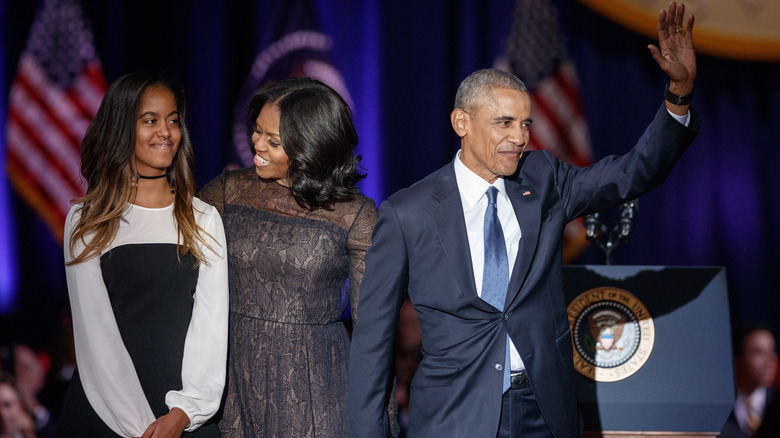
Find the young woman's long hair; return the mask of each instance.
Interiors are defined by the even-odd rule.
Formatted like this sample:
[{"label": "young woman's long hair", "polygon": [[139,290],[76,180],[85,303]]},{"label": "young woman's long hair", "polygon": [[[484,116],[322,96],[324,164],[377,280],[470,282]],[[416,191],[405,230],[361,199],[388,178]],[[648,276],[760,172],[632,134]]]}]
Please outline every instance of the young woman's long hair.
[{"label": "young woman's long hair", "polygon": [[284,80],[268,88],[257,91],[249,103],[250,126],[253,126],[264,105],[269,104],[277,106],[280,112],[280,135],[282,146],[289,159],[288,178],[293,197],[301,207],[313,210],[318,208],[331,209],[334,203],[353,199],[357,192],[356,183],[365,176],[357,170],[362,157],[353,155],[358,141],[350,108],[339,94],[322,82],[310,78],[298,77]]},{"label": "young woman's long hair", "polygon": [[[184,93],[178,86],[160,77],[146,73],[140,72],[126,75],[118,79],[108,89],[100,106],[81,143],[81,173],[88,185],[87,194],[73,203],[83,203],[80,211],[80,218],[71,235],[69,250],[73,259],[69,264],[78,264],[98,255],[111,244],[117,233],[122,215],[129,203],[133,203],[137,178],[135,166],[135,152],[137,113],[142,95],[150,87],[160,86],[169,90],[174,97],[178,110],[181,141],[171,166],[167,169],[170,186],[175,191],[174,216],[180,237],[179,255],[193,254],[199,262],[205,258],[197,243],[207,246],[204,235],[208,234],[196,224],[192,204],[194,191],[193,170],[193,150],[187,126]],[[85,246],[81,254],[74,254],[76,245],[81,240]]]}]

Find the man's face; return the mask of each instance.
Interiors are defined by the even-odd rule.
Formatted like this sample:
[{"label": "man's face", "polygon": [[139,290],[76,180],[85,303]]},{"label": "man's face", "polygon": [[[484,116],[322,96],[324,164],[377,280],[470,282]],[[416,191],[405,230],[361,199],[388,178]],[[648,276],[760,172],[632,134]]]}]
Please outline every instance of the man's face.
[{"label": "man's face", "polygon": [[471,170],[491,184],[499,177],[512,175],[516,171],[519,161],[528,142],[531,122],[531,103],[528,93],[502,88],[494,88],[469,114],[461,109],[454,110],[451,117],[453,127],[461,138],[461,161]]},{"label": "man's face", "polygon": [[762,386],[767,387],[772,385],[778,362],[777,355],[775,351],[775,343],[773,335],[769,332],[765,330],[755,330],[745,337],[742,356],[737,361],[738,368],[742,368],[742,374],[756,387]]}]

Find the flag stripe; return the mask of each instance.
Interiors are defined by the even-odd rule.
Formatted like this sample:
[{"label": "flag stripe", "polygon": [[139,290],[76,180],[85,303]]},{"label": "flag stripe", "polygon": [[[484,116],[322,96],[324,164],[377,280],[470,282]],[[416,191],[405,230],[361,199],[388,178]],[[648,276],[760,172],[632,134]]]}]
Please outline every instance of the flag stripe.
[{"label": "flag stripe", "polygon": [[9,152],[22,163],[21,167],[25,169],[30,175],[36,178],[37,183],[52,200],[54,205],[66,213],[70,206],[70,201],[82,194],[75,189],[72,184],[78,180],[72,180],[63,174],[58,168],[60,166],[52,166],[52,161],[29,141],[28,137],[19,129],[12,117],[7,126]]},{"label": "flag stripe", "polygon": [[586,165],[590,160],[588,133],[583,114],[577,108],[576,104],[572,102],[561,83],[554,76],[541,81],[533,94],[538,97],[536,102],[551,120],[551,124],[558,134],[561,141],[557,143],[559,148],[564,148],[568,150],[568,155],[572,157],[577,165]]},{"label": "flag stripe", "polygon": [[[11,91],[11,105],[9,113],[9,128],[13,127],[20,132],[16,135],[25,137],[27,140],[24,148],[9,137],[9,150],[14,151],[21,157],[34,150],[40,150],[40,153],[45,153],[50,162],[60,169],[67,178],[75,182],[78,178],[80,166],[80,159],[76,140],[69,138],[59,128],[61,119],[51,118],[44,107],[39,106],[26,92],[23,86],[16,86]],[[79,183],[74,183],[77,188]]]},{"label": "flag stripe", "polygon": [[48,79],[33,57],[28,54],[24,54],[20,61],[17,79],[17,85],[24,85],[30,94],[29,99],[35,97],[43,107],[51,111],[54,120],[62,121],[61,128],[71,134],[74,139],[81,139],[90,122],[82,116],[82,111],[74,106],[72,99],[60,89],[51,85]]},{"label": "flag stripe", "polygon": [[557,151],[557,145],[561,143],[560,134],[551,121],[543,101],[533,92],[531,94],[533,124],[531,128],[531,142],[534,146],[534,149],[544,149],[549,150],[557,156],[561,151]]},{"label": "flag stripe", "polygon": [[16,157],[9,155],[7,161],[7,170],[9,178],[20,197],[40,216],[49,227],[55,237],[62,242],[64,231],[64,225],[65,216],[61,213],[60,209],[55,207],[45,191],[43,191],[34,183],[35,179],[28,174],[20,165]]},{"label": "flag stripe", "polygon": [[8,115],[9,119],[14,119],[19,126],[30,139],[35,146],[44,151],[47,155],[52,156],[63,163],[61,164],[66,167],[79,163],[78,142],[81,137],[75,137],[62,128],[67,123],[58,118],[52,112],[52,107],[44,104],[34,95],[29,93],[24,81],[19,80],[11,91],[9,102],[12,104]]},{"label": "flag stripe", "polygon": [[[584,167],[592,162],[590,141],[575,68],[567,56],[553,3],[549,0],[517,0],[511,29],[504,57],[497,61],[496,66],[507,71],[512,71],[520,77],[528,87],[532,102],[533,123],[529,149],[545,149],[562,161]],[[581,220],[567,224],[564,241],[564,262],[570,262],[587,244]]]},{"label": "flag stripe", "polygon": [[[67,198],[62,201],[66,204],[71,200],[82,195],[85,191],[84,184],[78,176],[69,175],[70,169],[63,167],[62,163],[48,155],[37,143],[18,123],[18,119],[11,113],[7,125],[7,157],[17,159],[21,167],[39,181],[53,181],[46,184],[35,184],[44,189],[59,193],[68,193]],[[49,193],[52,197],[55,193]]]},{"label": "flag stripe", "polygon": [[570,139],[567,134],[567,121],[560,118],[561,114],[557,112],[556,105],[566,105],[566,103],[555,103],[552,99],[556,99],[552,92],[543,93],[540,91],[531,93],[534,110],[534,119],[535,131],[546,140],[545,148],[549,150],[560,159],[576,164],[580,161],[572,147]]},{"label": "flag stripe", "polygon": [[567,56],[559,30],[555,8],[550,0],[517,0],[512,26],[505,56],[499,63],[509,70],[514,70],[527,84],[531,98],[534,123],[532,130],[532,147],[547,150],[560,159],[583,167],[591,162],[590,142],[575,68]]},{"label": "flag stripe", "polygon": [[84,73],[75,79],[68,93],[75,103],[76,101],[82,109],[82,113],[90,122],[98,110],[107,86],[100,63],[96,61],[91,61],[87,65]]},{"label": "flag stripe", "polygon": [[65,217],[73,199],[81,197],[85,192],[85,181],[81,178],[79,146],[88,126],[98,109],[106,88],[106,82],[92,43],[93,38],[79,2],[72,0],[45,0],[40,3],[10,91],[7,118],[7,164],[8,174],[17,192],[49,225],[53,234],[61,241]]},{"label": "flag stripe", "polygon": [[556,79],[562,88],[562,90],[568,97],[568,99],[572,105],[580,115],[584,115],[579,89],[579,84],[574,66],[571,62],[567,61],[562,63],[552,76]]}]

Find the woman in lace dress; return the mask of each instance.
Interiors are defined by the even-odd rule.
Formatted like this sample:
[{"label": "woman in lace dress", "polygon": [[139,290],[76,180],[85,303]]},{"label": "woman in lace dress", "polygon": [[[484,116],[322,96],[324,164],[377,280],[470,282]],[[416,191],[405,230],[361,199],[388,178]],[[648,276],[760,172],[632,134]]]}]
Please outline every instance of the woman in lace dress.
[{"label": "woman in lace dress", "polygon": [[256,92],[249,104],[255,167],[225,172],[202,189],[198,196],[215,206],[223,216],[228,244],[230,291],[230,321],[228,379],[226,401],[219,427],[224,437],[344,437],[348,435],[346,406],[349,339],[341,318],[350,301],[354,320],[365,255],[377,214],[375,203],[359,192],[355,185],[363,176],[356,171],[360,158],[353,155],[357,140],[349,107],[335,91],[314,79],[293,78]]},{"label": "woman in lace dress", "polygon": [[77,368],[69,388],[56,431],[60,437],[148,437],[219,437],[216,424],[206,422],[216,413],[223,393],[227,350],[228,288],[226,246],[221,219],[215,208],[194,197],[192,149],[186,125],[183,92],[160,78],[136,72],[122,77],[111,85],[81,144],[81,171],[88,184],[87,194],[72,207],[66,219],[64,246],[67,282],[72,312]]}]

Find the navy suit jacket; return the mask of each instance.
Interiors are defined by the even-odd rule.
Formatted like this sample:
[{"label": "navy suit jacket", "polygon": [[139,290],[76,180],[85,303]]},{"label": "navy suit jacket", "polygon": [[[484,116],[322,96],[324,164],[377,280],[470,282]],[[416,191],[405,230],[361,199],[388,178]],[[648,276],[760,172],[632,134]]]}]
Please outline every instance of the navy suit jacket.
[{"label": "navy suit jacket", "polygon": [[[762,420],[761,425],[753,438],[777,438],[780,434],[780,393],[768,387],[766,398],[766,402],[762,416]],[[718,438],[750,438],[748,434],[741,430],[733,410],[732,410]]]},{"label": "navy suit jacket", "polygon": [[407,292],[420,319],[423,356],[411,385],[409,437],[494,437],[498,427],[502,395],[502,373],[499,366],[504,364],[505,338],[508,333],[526,365],[528,376],[544,417],[555,437],[578,437],[581,431],[575,391],[571,338],[562,283],[562,237],[565,224],[579,216],[609,209],[636,198],[662,182],[699,131],[700,120],[692,110],[688,128],[678,122],[662,106],[636,146],[627,155],[608,157],[584,169],[563,163],[544,151],[526,151],[515,176],[506,179],[506,189],[519,223],[522,236],[503,311],[499,311],[477,297],[463,211],[452,162],[409,188],[401,190],[382,203],[366,261],[351,348],[349,391],[349,418],[352,437],[383,437],[388,429],[384,404],[392,385],[390,369],[399,309]]}]

